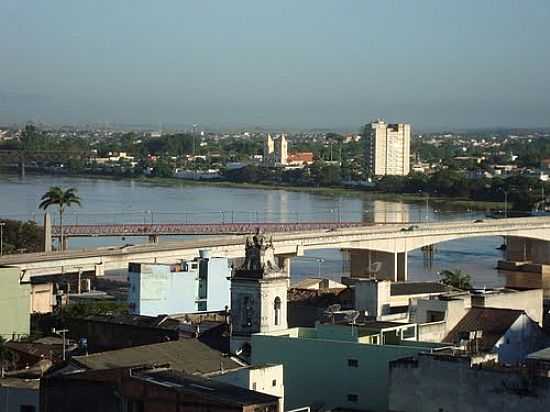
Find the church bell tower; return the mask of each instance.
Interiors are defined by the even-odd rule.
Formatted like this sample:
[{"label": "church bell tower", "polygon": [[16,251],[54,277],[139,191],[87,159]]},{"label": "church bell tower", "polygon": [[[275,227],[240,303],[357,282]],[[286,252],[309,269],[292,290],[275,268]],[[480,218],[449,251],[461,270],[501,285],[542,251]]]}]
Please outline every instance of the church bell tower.
[{"label": "church bell tower", "polygon": [[231,352],[246,357],[250,356],[251,335],[255,333],[266,333],[279,331],[287,329],[287,297],[289,277],[287,273],[277,266],[272,241],[258,231],[253,237],[246,240],[245,259],[244,264],[234,271],[231,281],[231,340],[230,344]]}]

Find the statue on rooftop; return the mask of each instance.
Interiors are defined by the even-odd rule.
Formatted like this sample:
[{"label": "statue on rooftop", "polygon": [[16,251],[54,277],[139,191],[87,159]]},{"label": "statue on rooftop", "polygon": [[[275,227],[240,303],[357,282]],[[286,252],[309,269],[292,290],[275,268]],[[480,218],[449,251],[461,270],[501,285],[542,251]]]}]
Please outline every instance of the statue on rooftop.
[{"label": "statue on rooftop", "polygon": [[237,271],[244,272],[259,274],[278,271],[280,270],[275,262],[275,258],[272,238],[267,239],[267,238],[258,227],[254,236],[246,238],[245,251],[245,261]]}]

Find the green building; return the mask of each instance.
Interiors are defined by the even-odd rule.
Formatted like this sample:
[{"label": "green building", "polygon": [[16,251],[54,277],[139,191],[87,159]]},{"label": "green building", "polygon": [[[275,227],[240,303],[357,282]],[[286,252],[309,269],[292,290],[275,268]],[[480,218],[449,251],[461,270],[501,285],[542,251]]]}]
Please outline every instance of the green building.
[{"label": "green building", "polygon": [[271,363],[284,364],[285,399],[285,410],[307,406],[320,407],[324,409],[341,408],[363,411],[388,411],[388,378],[390,361],[431,350],[442,345],[416,341],[416,325],[387,322],[368,322],[360,325],[338,324],[318,324],[313,328],[293,328],[270,334],[256,334],[252,336],[252,364]]},{"label": "green building", "polygon": [[22,284],[20,281],[21,270],[17,268],[0,268],[0,335],[6,340],[23,335],[29,335],[30,331],[30,311],[31,303],[30,301],[31,287],[30,283]]}]

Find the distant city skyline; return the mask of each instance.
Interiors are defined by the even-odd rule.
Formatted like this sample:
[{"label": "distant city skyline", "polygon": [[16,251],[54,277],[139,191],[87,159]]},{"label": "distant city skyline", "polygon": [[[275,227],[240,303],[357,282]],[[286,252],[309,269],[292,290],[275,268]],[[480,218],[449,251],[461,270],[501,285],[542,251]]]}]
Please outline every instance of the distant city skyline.
[{"label": "distant city skyline", "polygon": [[414,130],[529,127],[550,127],[549,55],[546,39],[550,38],[550,3],[533,0],[518,2],[513,0],[444,2],[429,0],[417,2],[381,1],[284,1],[269,3],[246,0],[234,2],[180,2],[171,0],[155,3],[140,1],[50,2],[6,0],[0,4],[0,53],[2,60],[0,83],[0,124],[24,123],[29,121],[73,125],[98,124],[176,128],[197,123],[207,128],[322,129],[356,130],[378,117],[390,122],[410,123]]}]

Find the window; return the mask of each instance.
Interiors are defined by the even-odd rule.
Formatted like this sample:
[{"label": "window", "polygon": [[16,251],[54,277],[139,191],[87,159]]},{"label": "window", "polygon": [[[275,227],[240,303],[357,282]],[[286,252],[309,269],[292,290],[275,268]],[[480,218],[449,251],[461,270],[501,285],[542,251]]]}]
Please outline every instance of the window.
[{"label": "window", "polygon": [[347,394],[347,400],[350,402],[354,402],[354,403],[358,402],[358,394],[350,393],[351,394]]},{"label": "window", "polygon": [[273,381],[272,379],[272,385],[274,388],[277,384],[277,382],[275,378]]},{"label": "window", "polygon": [[281,310],[281,299],[278,297],[276,297],[274,301],[274,323],[276,326],[280,324]]},{"label": "window", "polygon": [[351,367],[358,368],[359,364],[357,359],[348,359],[348,367]]}]

